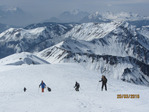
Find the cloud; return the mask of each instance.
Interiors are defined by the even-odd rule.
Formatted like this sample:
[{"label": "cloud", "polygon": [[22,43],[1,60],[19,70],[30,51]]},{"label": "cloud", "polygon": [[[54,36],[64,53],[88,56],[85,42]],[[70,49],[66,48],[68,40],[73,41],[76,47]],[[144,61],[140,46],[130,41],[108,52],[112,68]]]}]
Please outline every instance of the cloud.
[{"label": "cloud", "polygon": [[145,3],[149,3],[149,0],[106,0],[105,2],[108,4],[114,5],[125,4],[138,4],[139,3],[144,4]]},{"label": "cloud", "polygon": [[149,12],[149,0],[0,0],[0,5],[2,5],[10,7],[18,7],[25,11],[26,13],[30,13],[31,15],[35,17],[36,21],[41,21],[50,18],[50,17],[57,16],[61,13],[65,11],[69,11],[75,9],[79,9],[84,11],[93,12],[98,11],[102,12],[107,11],[114,11],[112,12],[125,11],[130,12],[139,13],[143,15],[149,15],[148,10]]}]

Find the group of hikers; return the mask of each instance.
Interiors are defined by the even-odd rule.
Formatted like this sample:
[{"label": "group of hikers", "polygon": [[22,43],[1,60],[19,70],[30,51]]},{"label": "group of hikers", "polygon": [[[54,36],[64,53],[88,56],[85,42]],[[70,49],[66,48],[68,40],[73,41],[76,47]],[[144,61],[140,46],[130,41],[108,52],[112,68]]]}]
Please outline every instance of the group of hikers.
[{"label": "group of hikers", "polygon": [[[103,74],[102,77],[100,81],[98,82],[102,82],[101,90],[103,91],[104,86],[106,91],[107,91],[107,79]],[[41,86],[41,92],[44,92],[45,87],[46,89],[46,85],[42,80],[39,86],[39,89]],[[79,91],[80,85],[76,80],[75,86],[74,87],[76,91]],[[51,92],[51,88],[47,87],[47,89],[50,93]],[[27,89],[24,87],[24,91],[25,93]]]}]

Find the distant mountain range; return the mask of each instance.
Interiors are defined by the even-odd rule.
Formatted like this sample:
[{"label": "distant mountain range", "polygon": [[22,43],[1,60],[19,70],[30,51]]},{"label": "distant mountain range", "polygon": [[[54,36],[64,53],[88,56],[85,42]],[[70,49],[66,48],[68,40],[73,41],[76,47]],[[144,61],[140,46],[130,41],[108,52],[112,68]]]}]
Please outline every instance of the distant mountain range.
[{"label": "distant mountain range", "polygon": [[4,24],[11,25],[19,26],[29,24],[29,23],[32,18],[32,16],[24,12],[21,8],[15,7],[12,8],[8,7],[0,6],[0,23]]},{"label": "distant mountain range", "polygon": [[[38,64],[47,62],[52,64],[53,63],[76,63],[81,65],[88,69],[91,69],[99,72],[99,74],[104,74],[110,77],[132,83],[144,85],[149,86],[149,23],[147,17],[140,17],[139,15],[123,13],[114,16],[113,13],[108,15],[100,15],[97,11],[96,14],[85,16],[89,18],[85,20],[101,20],[99,21],[79,23],[66,23],[46,22],[34,24],[29,25],[23,28],[11,28],[1,33],[0,34],[0,57],[1,59],[0,64],[13,64],[28,63],[25,61],[21,61],[20,58],[30,60],[28,64],[32,64],[32,61],[37,61]],[[13,55],[10,58],[15,57],[15,60],[11,60],[13,62],[4,63],[4,60],[10,60],[8,56],[9,55]],[[78,14],[80,12],[75,12],[71,15]],[[28,53],[21,53],[23,52],[30,52]],[[70,15],[66,13],[65,15]],[[16,59],[17,56],[19,59]],[[82,15],[85,13],[81,13]]]},{"label": "distant mountain range", "polygon": [[51,18],[44,21],[48,22],[56,22],[65,23],[76,22],[77,23],[85,17],[89,15],[89,13],[84,11],[77,10],[73,10],[71,11],[66,11],[62,13],[57,17],[51,17]]},{"label": "distant mountain range", "polygon": [[40,51],[44,49],[53,45],[54,45],[62,40],[63,40],[64,36],[62,35],[64,34],[73,28],[74,24],[66,24],[48,23],[44,23],[42,24],[33,24],[28,26],[24,28],[11,28],[5,31],[0,34],[0,58],[4,57],[17,52],[21,52],[25,51],[30,52],[35,52]]},{"label": "distant mountain range", "polygon": [[[24,12],[21,8],[15,7],[12,8],[8,7],[0,6],[0,23],[12,26],[13,25],[21,27],[21,26],[25,26],[34,22],[34,23],[38,23],[38,21],[48,22],[65,23],[83,23],[94,22],[101,23],[110,22],[116,20],[116,21],[120,21],[124,20],[125,21],[129,21],[135,24],[139,21],[138,25],[149,23],[149,17],[144,17],[137,14],[124,12],[117,13],[107,12],[102,12],[102,13],[97,11],[93,13],[89,13],[85,11],[77,10],[68,11],[62,12],[59,16],[55,17],[52,17],[43,21],[44,20],[37,19],[34,15],[30,15],[29,13]],[[146,23],[143,23],[144,22]]]},{"label": "distant mountain range", "polygon": [[101,13],[97,11],[98,12],[92,13],[90,15],[90,13],[83,11],[78,10],[75,10],[71,11],[66,11],[61,14],[59,14],[61,15],[57,17],[53,17],[45,21],[48,22],[57,22],[64,23],[75,22],[80,23],[95,22],[101,23],[102,22],[110,22],[115,20],[118,21],[126,20],[129,21],[140,21],[141,23],[141,20],[146,20],[146,22],[149,22],[149,17],[144,17],[137,14],[124,12],[117,13],[107,12]]}]

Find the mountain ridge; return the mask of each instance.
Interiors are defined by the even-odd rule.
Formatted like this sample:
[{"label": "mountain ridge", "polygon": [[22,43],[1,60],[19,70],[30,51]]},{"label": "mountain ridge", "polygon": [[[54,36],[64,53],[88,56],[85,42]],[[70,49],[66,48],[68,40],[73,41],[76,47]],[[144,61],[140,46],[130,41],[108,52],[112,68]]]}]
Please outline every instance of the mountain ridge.
[{"label": "mountain ridge", "polygon": [[115,21],[107,23],[85,23],[81,24],[69,23],[47,23],[49,22],[44,23],[34,24],[28,26],[24,28],[20,28],[16,29],[12,28],[0,34],[0,52],[6,56],[14,53],[21,52],[27,52],[36,53],[37,57],[38,57],[47,61],[50,63],[75,63],[80,64],[88,69],[91,69],[97,71],[101,74],[105,74],[113,78],[136,84],[144,85],[148,86],[149,82],[149,76],[148,72],[149,68],[149,39],[143,31],[147,32],[147,27],[141,27],[146,29],[139,29],[127,22],[119,21]]}]

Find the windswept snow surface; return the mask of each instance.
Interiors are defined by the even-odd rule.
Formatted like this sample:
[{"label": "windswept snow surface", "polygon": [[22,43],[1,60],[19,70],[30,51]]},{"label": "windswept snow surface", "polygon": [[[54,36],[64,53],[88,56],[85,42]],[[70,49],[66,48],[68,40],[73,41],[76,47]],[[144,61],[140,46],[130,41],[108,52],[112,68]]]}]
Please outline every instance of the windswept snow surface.
[{"label": "windswept snow surface", "polygon": [[[148,87],[140,86],[108,78],[108,91],[100,91],[101,83],[98,83],[102,75],[96,72],[90,71],[77,64],[68,64],[57,64],[35,65],[26,66],[28,65],[16,66],[10,66],[0,66],[0,86],[1,84],[0,91],[0,112],[149,112],[148,104],[149,106],[149,96],[148,98],[149,89]],[[139,94],[141,98],[137,99],[117,99],[117,94]],[[45,89],[45,93],[40,93],[39,85],[42,79],[52,90],[50,93]],[[80,92],[76,92],[73,88],[76,80],[81,84]],[[24,86],[27,88],[27,92],[25,94],[23,91]]]}]

